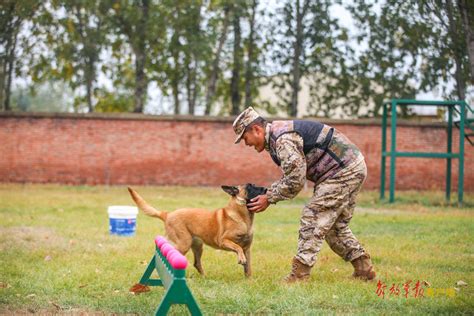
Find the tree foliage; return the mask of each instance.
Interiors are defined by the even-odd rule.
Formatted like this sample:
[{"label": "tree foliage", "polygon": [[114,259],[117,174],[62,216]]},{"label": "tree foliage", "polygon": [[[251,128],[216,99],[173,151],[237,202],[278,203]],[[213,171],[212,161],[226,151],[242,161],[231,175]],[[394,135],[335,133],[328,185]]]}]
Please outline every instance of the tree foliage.
[{"label": "tree foliage", "polygon": [[[153,106],[178,114],[237,114],[245,107],[252,105],[262,108],[273,114],[284,112],[297,117],[301,108],[310,115],[332,117],[337,115],[353,117],[377,115],[384,100],[392,98],[415,98],[417,93],[440,89],[444,98],[465,99],[469,84],[474,83],[474,33],[472,29],[474,13],[473,1],[419,0],[398,1],[394,0],[290,0],[281,1],[257,0],[71,0],[19,1],[5,0],[0,2],[0,102],[4,110],[13,109],[10,104],[13,78],[21,78],[34,90],[51,81],[68,85],[75,111],[123,111],[144,112],[146,105],[156,101],[148,98],[152,95],[159,95],[161,104]],[[262,85],[270,81],[279,98],[277,102],[256,104]],[[336,13],[345,8],[352,17],[354,29],[350,30]],[[24,96],[15,95],[15,110],[35,107],[26,105]],[[309,98],[305,101],[300,98],[303,85]]]},{"label": "tree foliage", "polygon": [[277,48],[274,53],[275,58],[282,69],[272,84],[280,91],[281,107],[287,110],[288,114],[292,116],[298,116],[298,95],[301,88],[301,82],[303,78],[310,81],[311,93],[311,99],[309,104],[304,105],[314,114],[329,116],[332,108],[327,106],[340,95],[344,95],[348,90],[346,67],[346,59],[353,52],[347,44],[348,35],[346,29],[340,26],[337,19],[331,16],[330,11],[333,2],[324,0],[298,0],[296,1],[286,1],[284,5],[280,10],[279,17],[276,21],[279,26],[276,36]]},{"label": "tree foliage", "polygon": [[[392,98],[414,98],[417,92],[429,91],[440,87],[445,98],[464,99],[468,77],[468,60],[463,28],[459,11],[452,1],[425,0],[421,1],[412,0],[406,1],[388,0],[380,5],[380,11],[377,15],[376,2],[364,0],[356,0],[350,9],[354,16],[359,33],[357,37],[358,42],[367,46],[355,61],[351,69],[357,81],[359,94],[353,97],[353,103],[362,102],[375,105],[367,115],[377,115],[384,100]],[[454,87],[449,86],[449,82],[454,82]]]},{"label": "tree foliage", "polygon": [[12,87],[12,81],[15,74],[20,72],[21,66],[20,58],[22,55],[18,47],[22,45],[23,51],[25,55],[30,53],[30,49],[29,43],[24,36],[21,36],[20,32],[25,24],[34,17],[36,12],[41,6],[39,2],[31,0],[20,1],[10,0],[5,0],[0,2],[0,88],[0,108],[6,111],[10,111],[10,99]]}]

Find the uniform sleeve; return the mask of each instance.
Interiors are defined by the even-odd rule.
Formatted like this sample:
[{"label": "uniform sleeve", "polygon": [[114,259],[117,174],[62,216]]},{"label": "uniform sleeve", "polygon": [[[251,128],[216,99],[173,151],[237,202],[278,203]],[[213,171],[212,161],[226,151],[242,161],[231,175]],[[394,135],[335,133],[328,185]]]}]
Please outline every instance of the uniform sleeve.
[{"label": "uniform sleeve", "polygon": [[273,183],[267,191],[267,195],[269,203],[277,203],[278,201],[290,199],[296,196],[300,192],[304,185],[306,176],[306,161],[303,150],[303,140],[301,136],[296,133],[288,133],[279,137],[276,143],[276,154],[281,162],[281,166],[284,175],[277,181]]}]

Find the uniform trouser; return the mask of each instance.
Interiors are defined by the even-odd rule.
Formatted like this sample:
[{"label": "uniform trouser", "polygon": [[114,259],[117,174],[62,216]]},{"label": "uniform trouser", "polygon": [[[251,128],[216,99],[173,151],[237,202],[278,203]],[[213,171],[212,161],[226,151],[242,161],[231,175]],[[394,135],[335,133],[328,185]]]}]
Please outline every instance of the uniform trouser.
[{"label": "uniform trouser", "polygon": [[296,258],[303,263],[310,266],[314,265],[324,239],[328,243],[332,250],[346,261],[351,261],[365,254],[365,251],[348,226],[353,214],[356,198],[367,175],[367,168],[363,159],[350,165],[343,169],[333,177],[325,180],[316,186],[314,193],[307,205],[303,209],[300,224],[298,247]]}]

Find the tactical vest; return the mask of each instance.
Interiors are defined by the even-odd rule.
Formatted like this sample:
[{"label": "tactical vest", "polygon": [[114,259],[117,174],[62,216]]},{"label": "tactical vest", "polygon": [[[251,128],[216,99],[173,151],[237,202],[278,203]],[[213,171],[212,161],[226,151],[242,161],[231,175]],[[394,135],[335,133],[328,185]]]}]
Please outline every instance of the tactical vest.
[{"label": "tactical vest", "polygon": [[[330,141],[331,141],[334,129],[322,123],[314,121],[309,121],[296,120],[292,121],[274,121],[272,124],[272,128],[270,132],[270,154],[274,162],[279,166],[281,163],[276,154],[276,142],[279,137],[285,133],[294,132],[298,133],[303,139],[304,148],[303,149],[305,155],[314,148],[319,148],[326,152]],[[324,127],[329,128],[329,129],[323,138],[319,139],[322,131]]]},{"label": "tactical vest", "polygon": [[[276,143],[279,137],[287,133],[294,132],[298,133],[303,139],[303,151],[306,159],[307,167],[306,177],[317,184],[325,179],[333,176],[347,165],[356,160],[361,155],[358,148],[344,136],[333,128],[325,124],[315,121],[309,121],[296,120],[292,121],[273,121],[270,129],[269,148],[269,152],[274,162],[280,167],[281,163],[277,155],[276,148]],[[337,142],[333,139],[337,136]]]}]

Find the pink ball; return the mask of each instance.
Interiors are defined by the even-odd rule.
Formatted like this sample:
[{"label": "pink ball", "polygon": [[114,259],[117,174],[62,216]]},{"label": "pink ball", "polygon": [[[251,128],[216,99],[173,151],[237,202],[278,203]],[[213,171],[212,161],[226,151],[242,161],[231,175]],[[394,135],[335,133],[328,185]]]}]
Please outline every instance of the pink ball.
[{"label": "pink ball", "polygon": [[181,254],[177,254],[179,255],[174,255],[172,258],[171,265],[174,269],[181,270],[187,269],[186,268],[188,264],[187,258],[183,255]]},{"label": "pink ball", "polygon": [[161,236],[157,236],[157,238],[155,240],[156,245],[159,247],[161,247],[162,244],[167,243],[169,242],[165,239],[165,238]]},{"label": "pink ball", "polygon": [[159,245],[160,251],[164,246],[164,245],[168,244],[166,241],[165,243],[161,243],[160,247]]},{"label": "pink ball", "polygon": [[174,255],[179,254],[179,251],[173,248],[173,249],[168,252],[166,256],[166,257],[169,263],[170,262],[171,264],[171,259]]},{"label": "pink ball", "polygon": [[162,254],[166,257],[169,251],[171,251],[173,249],[172,245],[171,245],[168,243],[164,243],[160,248]]}]

